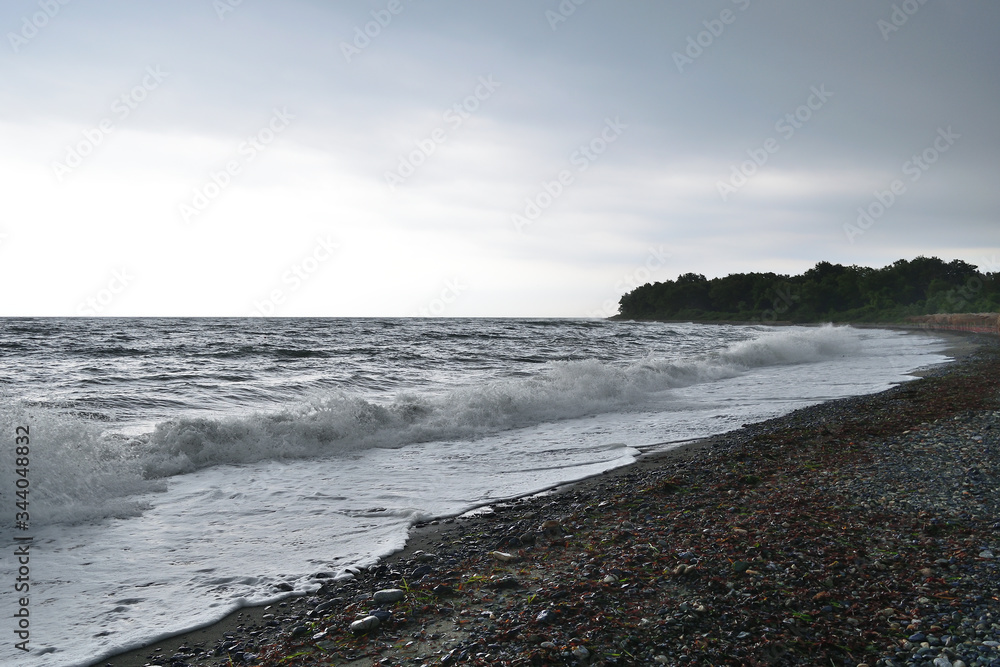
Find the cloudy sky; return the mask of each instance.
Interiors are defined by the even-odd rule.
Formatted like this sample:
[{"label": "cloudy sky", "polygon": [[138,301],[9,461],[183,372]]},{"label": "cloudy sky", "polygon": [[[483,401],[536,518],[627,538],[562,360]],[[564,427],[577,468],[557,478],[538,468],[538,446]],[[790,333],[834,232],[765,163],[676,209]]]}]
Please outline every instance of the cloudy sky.
[{"label": "cloudy sky", "polygon": [[614,314],[619,295],[637,285],[695,271],[710,277],[745,271],[801,272],[821,260],[875,266],[924,253],[1000,271],[998,171],[1000,120],[1000,4],[980,0],[821,1],[715,0],[693,3],[615,0],[170,0],[5,0],[0,7],[0,139],[2,315],[603,316]]}]

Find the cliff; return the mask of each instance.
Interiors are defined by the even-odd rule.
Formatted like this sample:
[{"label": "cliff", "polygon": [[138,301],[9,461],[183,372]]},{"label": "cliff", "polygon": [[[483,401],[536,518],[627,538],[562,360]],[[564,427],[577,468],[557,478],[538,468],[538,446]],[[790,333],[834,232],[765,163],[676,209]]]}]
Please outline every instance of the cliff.
[{"label": "cliff", "polygon": [[914,323],[922,328],[959,330],[1000,335],[1000,313],[967,313],[965,314],[938,314],[906,317],[908,322]]}]

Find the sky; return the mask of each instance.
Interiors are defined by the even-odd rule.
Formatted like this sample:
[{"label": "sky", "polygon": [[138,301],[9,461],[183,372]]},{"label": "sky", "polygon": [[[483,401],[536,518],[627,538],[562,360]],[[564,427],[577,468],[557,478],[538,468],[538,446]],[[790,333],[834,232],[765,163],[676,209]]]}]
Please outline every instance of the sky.
[{"label": "sky", "polygon": [[5,0],[0,6],[0,268],[5,286],[0,316],[302,316],[605,317],[615,314],[619,297],[636,286],[692,272],[712,277],[751,271],[796,274],[822,261],[878,267],[920,255],[966,260],[986,271],[1000,271],[1000,79],[1000,4],[983,0],[812,1],[716,0],[688,3],[641,0],[170,0]]}]

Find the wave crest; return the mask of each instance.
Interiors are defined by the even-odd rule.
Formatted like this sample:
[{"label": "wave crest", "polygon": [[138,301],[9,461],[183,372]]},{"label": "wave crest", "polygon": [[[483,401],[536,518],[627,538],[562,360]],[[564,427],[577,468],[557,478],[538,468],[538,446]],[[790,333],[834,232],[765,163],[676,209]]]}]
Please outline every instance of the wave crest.
[{"label": "wave crest", "polygon": [[453,390],[444,396],[403,393],[385,406],[345,392],[328,394],[275,412],[224,418],[185,418],[159,423],[149,440],[144,457],[144,472],[151,478],[191,472],[211,465],[251,463],[271,459],[321,457],[374,447],[397,447],[416,442],[470,438],[503,430],[644,406],[663,390],[732,377],[756,367],[816,362],[858,352],[860,345],[858,332],[847,327],[826,327],[801,330],[767,330],[755,339],[733,344],[715,353],[684,361],[649,357],[625,366],[594,360],[549,362],[535,376],[503,379]]}]

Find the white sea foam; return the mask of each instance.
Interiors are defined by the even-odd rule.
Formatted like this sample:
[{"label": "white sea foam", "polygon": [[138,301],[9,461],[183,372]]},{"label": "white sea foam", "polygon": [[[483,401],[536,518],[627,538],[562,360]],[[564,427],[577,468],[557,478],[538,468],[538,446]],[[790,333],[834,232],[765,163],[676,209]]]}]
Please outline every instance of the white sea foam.
[{"label": "white sea foam", "polygon": [[847,326],[826,326],[812,328],[767,329],[758,337],[733,344],[717,355],[725,363],[730,363],[744,369],[769,366],[807,363],[839,359],[851,355],[864,354],[864,332]]},{"label": "white sea foam", "polygon": [[[17,426],[29,425],[29,468],[30,518],[33,525],[61,522],[79,522],[112,517],[122,518],[136,516],[149,507],[149,501],[138,495],[166,491],[166,485],[163,481],[145,479],[139,455],[120,439],[104,437],[100,428],[79,418],[37,408],[27,409],[19,402],[8,401],[0,410],[0,432],[12,434]],[[5,470],[14,470],[16,461],[14,448],[8,447],[0,455]],[[11,529],[12,522],[4,521],[0,526],[0,536]]]}]

